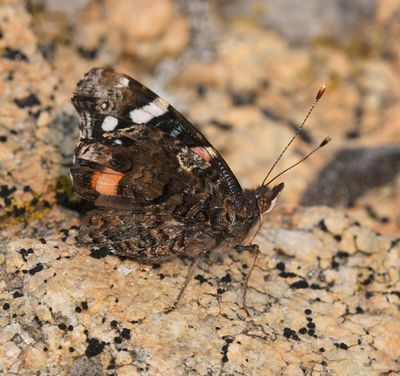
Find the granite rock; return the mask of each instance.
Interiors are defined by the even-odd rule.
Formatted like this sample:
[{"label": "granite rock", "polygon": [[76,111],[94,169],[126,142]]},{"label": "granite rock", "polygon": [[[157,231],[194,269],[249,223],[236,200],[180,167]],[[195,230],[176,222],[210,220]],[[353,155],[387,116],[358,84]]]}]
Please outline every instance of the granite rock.
[{"label": "granite rock", "polygon": [[278,31],[293,43],[308,43],[312,40],[321,36],[344,40],[348,39],[363,28],[373,18],[377,5],[377,0],[354,0],[350,3],[345,1],[313,0],[309,0],[305,2],[298,2],[294,0],[266,0],[258,1],[254,0],[246,1],[237,0],[231,1],[218,0],[217,3],[223,17],[229,20],[241,17],[252,20],[266,27],[274,29]]},{"label": "granite rock", "polygon": [[[176,259],[160,265],[150,266],[108,255],[103,257],[87,249],[77,248],[74,244],[75,228],[59,237],[54,236],[39,240],[22,239],[13,241],[1,249],[0,319],[1,323],[0,370],[9,375],[39,373],[49,375],[86,374],[90,375],[175,374],[296,374],[318,372],[325,374],[355,374],[374,375],[400,371],[398,364],[400,336],[398,324],[400,245],[394,238],[378,235],[332,209],[316,207],[294,211],[283,220],[278,214],[265,223],[255,241],[260,244],[261,254],[250,283],[248,298],[251,316],[247,316],[241,305],[242,286],[251,258],[250,254],[232,251],[218,259],[211,256],[202,261],[181,302],[175,311],[167,315],[162,311],[170,305],[184,280],[189,264],[189,259]],[[344,241],[349,233],[355,244]],[[332,217],[336,224],[332,228]]]},{"label": "granite rock", "polygon": [[[221,23],[215,8],[169,1],[74,1],[66,8],[64,2],[4,0],[0,6],[0,323],[0,373],[11,375],[74,375],[195,374],[370,375],[399,373],[399,239],[392,235],[400,230],[398,203],[400,195],[399,174],[388,169],[385,157],[380,173],[391,178],[385,184],[367,186],[351,205],[338,210],[321,207],[299,208],[300,200],[315,178],[341,150],[376,150],[399,149],[399,86],[396,10],[395,2],[379,1],[368,25],[370,40],[350,47],[322,39],[306,48],[293,48],[284,37],[249,22]],[[73,196],[67,173],[71,164],[77,119],[69,100],[77,79],[93,65],[111,65],[147,83],[162,82],[161,92],[179,109],[183,109],[223,155],[245,187],[259,184],[302,118],[321,81],[328,83],[328,91],[307,126],[282,162],[282,168],[296,162],[328,134],[335,142],[304,163],[297,171],[284,177],[286,187],[275,211],[268,216],[256,240],[262,251],[250,283],[248,302],[252,315],[248,318],[241,306],[242,286],[252,255],[232,251],[220,258],[213,254],[204,259],[177,309],[166,316],[162,311],[172,303],[185,277],[190,259],[176,259],[161,265],[148,266],[78,247],[75,238],[81,216],[89,206]],[[374,45],[374,35],[384,40]],[[160,69],[166,61],[170,69]]]}]

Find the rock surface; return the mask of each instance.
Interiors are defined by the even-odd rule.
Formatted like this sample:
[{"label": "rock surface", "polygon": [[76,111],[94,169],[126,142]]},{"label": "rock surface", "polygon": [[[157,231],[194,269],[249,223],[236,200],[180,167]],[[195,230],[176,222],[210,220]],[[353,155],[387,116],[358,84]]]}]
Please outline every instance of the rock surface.
[{"label": "rock surface", "polygon": [[[7,375],[146,375],[167,374],[231,375],[250,374],[392,375],[400,373],[399,282],[400,182],[398,167],[400,79],[399,72],[398,22],[399,4],[386,0],[375,1],[373,14],[369,14],[368,33],[350,36],[347,41],[316,37],[307,48],[294,48],[281,36],[245,19],[227,21],[221,8],[205,6],[203,1],[184,2],[135,0],[74,1],[35,1],[3,0],[0,9],[0,373]],[[134,76],[159,91],[177,107],[183,110],[221,152],[245,187],[261,182],[266,171],[292,135],[322,81],[328,83],[328,90],[304,132],[282,162],[282,168],[297,161],[329,134],[334,142],[284,178],[286,187],[274,214],[268,217],[257,239],[262,252],[250,283],[248,302],[252,316],[248,318],[241,306],[242,286],[252,255],[233,251],[219,259],[212,255],[203,261],[176,311],[166,315],[162,311],[172,303],[185,277],[191,260],[177,259],[152,267],[76,247],[74,236],[87,205],[73,196],[68,174],[77,133],[77,118],[69,99],[79,77],[90,67],[109,65]],[[343,191],[341,174],[347,175],[353,166],[339,156],[357,155],[361,174],[380,178],[355,189],[351,204],[333,195],[310,203],[341,205],[340,211],[323,207],[300,208],[299,203],[317,181],[318,192]],[[336,175],[328,178],[331,165]]]},{"label": "rock surface", "polygon": [[[77,136],[77,118],[69,101],[77,80],[91,67],[109,65],[142,81],[164,96],[179,109],[183,110],[221,152],[245,187],[260,184],[266,172],[289,140],[306,111],[320,83],[326,83],[328,89],[306,128],[278,166],[282,169],[296,162],[328,135],[334,140],[329,145],[284,178],[287,188],[280,199],[290,206],[297,205],[308,194],[317,178],[335,164],[334,158],[345,155],[351,159],[353,149],[362,149],[369,155],[381,150],[384,156],[388,147],[396,149],[399,144],[399,111],[400,91],[399,62],[396,39],[399,35],[395,16],[400,12],[399,4],[386,0],[357,2],[368,16],[367,31],[352,30],[343,41],[331,28],[326,36],[319,34],[308,40],[308,47],[295,48],[286,40],[273,31],[264,29],[244,13],[237,19],[228,21],[224,18],[231,5],[221,2],[217,7],[207,6],[201,1],[182,2],[141,0],[135,1],[72,1],[67,9],[62,1],[31,0],[26,7],[23,1],[6,0],[0,8],[1,27],[0,32],[0,94],[1,98],[0,121],[1,199],[0,216],[17,217],[38,211],[42,214],[57,202],[72,207],[62,195],[67,190],[68,168],[71,164],[73,146]],[[381,180],[353,190],[357,196],[338,200],[334,196],[349,182],[338,179],[317,180],[318,192],[333,192],[314,199],[312,204],[337,205],[360,221],[380,232],[389,234],[400,232],[399,191],[399,170],[395,162],[392,167],[391,158],[377,158],[372,164],[360,158],[362,179]],[[346,9],[341,2],[333,12],[336,18],[347,22]],[[271,18],[280,5],[271,0],[275,5],[266,7]],[[344,174],[351,175],[351,169],[344,163]],[[141,14],[140,22],[128,22]],[[310,14],[325,11],[316,7]]]},{"label": "rock surface", "polygon": [[1,323],[0,368],[7,375],[34,374],[39,371],[44,375],[75,375],[192,374],[301,375],[305,373],[332,374],[394,375],[400,371],[398,360],[400,356],[399,295],[400,240],[378,235],[332,209],[316,207],[276,216],[266,223],[255,240],[261,246],[261,254],[250,283],[248,298],[251,317],[247,317],[241,306],[242,286],[252,255],[231,251],[219,260],[212,256],[202,262],[177,309],[168,315],[162,311],[170,305],[184,280],[189,264],[188,259],[176,259],[161,265],[144,266],[135,262],[92,252],[74,247],[75,228],[63,233],[62,238],[48,237],[37,240],[22,239],[10,242],[0,256],[0,295]]}]

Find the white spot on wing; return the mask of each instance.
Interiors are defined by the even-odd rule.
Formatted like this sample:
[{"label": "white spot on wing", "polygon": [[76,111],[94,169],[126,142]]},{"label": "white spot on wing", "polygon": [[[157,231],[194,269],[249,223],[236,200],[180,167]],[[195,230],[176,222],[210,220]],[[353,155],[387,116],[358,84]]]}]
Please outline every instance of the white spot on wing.
[{"label": "white spot on wing", "polygon": [[147,112],[142,109],[136,109],[130,112],[130,117],[133,122],[137,124],[142,124],[146,123],[155,117],[151,114]]},{"label": "white spot on wing", "polygon": [[167,101],[166,102],[163,98],[159,97],[154,101],[158,106],[159,106],[165,109],[167,109],[169,105]]},{"label": "white spot on wing", "polygon": [[168,108],[168,103],[164,100],[159,97],[152,102],[138,109],[132,110],[129,114],[132,121],[137,124],[144,124],[148,122],[152,119],[160,116],[166,113]]},{"label": "white spot on wing", "polygon": [[105,131],[108,132],[108,131],[112,131],[117,127],[118,123],[118,119],[112,116],[106,116],[103,121],[101,128]]},{"label": "white spot on wing", "polygon": [[119,82],[120,85],[124,87],[127,87],[129,84],[129,79],[125,77],[121,77],[118,82]]},{"label": "white spot on wing", "polygon": [[209,153],[211,157],[216,157],[217,155],[212,147],[206,147],[207,152]]}]

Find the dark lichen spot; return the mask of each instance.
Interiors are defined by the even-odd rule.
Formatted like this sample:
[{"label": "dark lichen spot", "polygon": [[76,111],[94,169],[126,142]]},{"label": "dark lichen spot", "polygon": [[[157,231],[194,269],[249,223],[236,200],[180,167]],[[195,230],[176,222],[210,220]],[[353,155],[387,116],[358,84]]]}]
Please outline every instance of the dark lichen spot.
[{"label": "dark lichen spot", "polygon": [[120,336],[118,336],[114,338],[114,342],[117,344],[118,344],[122,343],[122,339],[123,340]]},{"label": "dark lichen spot", "polygon": [[307,315],[311,315],[312,314],[312,310],[310,309],[305,309],[304,313]]},{"label": "dark lichen spot", "polygon": [[257,96],[255,91],[242,91],[240,92],[234,92],[230,93],[231,100],[233,105],[236,106],[241,106],[254,104]]},{"label": "dark lichen spot", "polygon": [[204,276],[203,276],[199,274],[197,275],[193,278],[200,282],[200,284],[202,284],[208,281],[207,280]]},{"label": "dark lichen spot", "polygon": [[14,299],[19,298],[24,296],[22,292],[18,291],[15,291],[13,294]]},{"label": "dark lichen spot", "polygon": [[[5,198],[6,198],[11,195],[16,191],[16,187],[12,187],[10,188],[6,185],[1,185],[0,188],[0,197]],[[11,200],[10,203],[11,205]]]},{"label": "dark lichen spot", "polygon": [[31,201],[30,204],[33,206],[37,205],[39,201],[38,198],[34,197]]},{"label": "dark lichen spot", "polygon": [[364,311],[362,307],[358,306],[356,308],[356,312],[357,314],[361,314],[365,312]]},{"label": "dark lichen spot", "polygon": [[366,286],[370,284],[374,281],[374,275],[372,274],[370,274],[365,280],[360,283],[364,286]]},{"label": "dark lichen spot", "polygon": [[38,105],[42,104],[41,103],[38,97],[34,94],[31,94],[26,97],[17,99],[19,98],[14,99],[15,104],[20,108],[30,107]]},{"label": "dark lichen spot", "polygon": [[131,337],[131,330],[127,328],[123,328],[120,334],[122,338],[126,339],[130,339]]},{"label": "dark lichen spot", "polygon": [[60,330],[66,330],[67,328],[66,324],[65,323],[61,323],[57,325]]},{"label": "dark lichen spot", "polygon": [[360,131],[356,129],[353,129],[346,132],[346,138],[351,139],[357,138],[360,137]]},{"label": "dark lichen spot", "polygon": [[32,248],[24,249],[26,248],[21,248],[18,252],[21,256],[25,263],[26,261],[27,263],[27,259],[30,254],[33,254],[33,250]]},{"label": "dark lichen spot", "polygon": [[321,230],[325,232],[329,232],[328,228],[327,228],[324,220],[321,220],[318,225]]},{"label": "dark lichen spot", "polygon": [[222,350],[221,353],[223,354],[222,358],[222,362],[225,363],[229,361],[228,355],[227,357],[229,347],[232,342],[233,342],[233,338],[232,338],[228,336],[224,336],[223,339],[224,339],[226,343],[222,346]]},{"label": "dark lichen spot", "polygon": [[197,95],[200,97],[205,97],[205,95],[206,95],[208,91],[208,87],[205,85],[201,84],[197,86]]},{"label": "dark lichen spot", "polygon": [[295,330],[291,329],[292,328],[285,327],[283,332],[283,336],[287,338],[288,339],[292,338],[293,339],[297,341],[301,340],[300,339],[297,334]]},{"label": "dark lichen spot", "polygon": [[2,55],[3,58],[16,61],[23,61],[27,62],[29,61],[27,56],[24,53],[17,49],[9,48],[11,47],[6,47]]},{"label": "dark lichen spot", "polygon": [[332,269],[337,269],[340,265],[337,261],[333,260],[332,259],[331,264]]},{"label": "dark lichen spot", "polygon": [[94,258],[99,259],[103,258],[109,255],[110,253],[110,251],[108,247],[104,246],[102,247],[96,248],[92,248],[90,251],[90,256]]},{"label": "dark lichen spot", "polygon": [[0,142],[4,142],[3,143],[7,142],[7,136],[3,135],[1,135],[0,138]]},{"label": "dark lichen spot", "polygon": [[347,344],[343,343],[340,343],[339,346],[340,349],[347,350],[349,348]]},{"label": "dark lichen spot", "polygon": [[338,258],[343,259],[347,258],[349,257],[349,253],[345,251],[338,251],[336,255]]},{"label": "dark lichen spot", "polygon": [[309,286],[308,282],[304,280],[300,280],[300,281],[295,282],[290,285],[290,288],[295,289],[304,289],[309,287]]},{"label": "dark lichen spot", "polygon": [[41,263],[37,263],[36,266],[28,271],[29,273],[29,274],[33,275],[43,270],[44,268],[42,264]]},{"label": "dark lichen spot", "polygon": [[221,278],[221,282],[226,283],[230,283],[232,281],[231,276],[228,272],[226,275]]},{"label": "dark lichen spot", "polygon": [[80,56],[86,59],[90,60],[94,60],[98,55],[98,50],[97,48],[91,49],[86,48],[81,46],[80,45],[77,49],[78,52]]},{"label": "dark lichen spot", "polygon": [[88,344],[87,348],[85,352],[85,355],[90,358],[98,355],[104,350],[105,343],[104,342],[100,342],[97,338],[92,338],[88,340]]},{"label": "dark lichen spot", "polygon": [[305,327],[301,327],[303,328],[300,328],[299,333],[302,334],[306,334],[307,333],[307,329]]},{"label": "dark lichen spot", "polygon": [[297,274],[296,274],[292,272],[288,272],[282,271],[284,272],[279,273],[279,276],[283,278],[293,278],[297,277]]},{"label": "dark lichen spot", "polygon": [[10,304],[8,303],[4,303],[3,306],[3,310],[8,310],[10,308]]},{"label": "dark lichen spot", "polygon": [[276,268],[281,271],[284,271],[285,269],[285,263],[281,262],[279,262],[276,264]]}]

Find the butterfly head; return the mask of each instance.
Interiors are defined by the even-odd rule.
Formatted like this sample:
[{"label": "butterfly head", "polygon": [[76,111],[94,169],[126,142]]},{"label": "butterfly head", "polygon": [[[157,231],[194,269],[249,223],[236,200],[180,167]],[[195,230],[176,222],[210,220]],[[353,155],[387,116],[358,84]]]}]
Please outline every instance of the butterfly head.
[{"label": "butterfly head", "polygon": [[284,183],[281,183],[271,188],[262,185],[255,189],[255,195],[259,209],[261,213],[266,213],[270,212],[273,208],[276,202],[278,195],[282,191],[284,187]]}]

